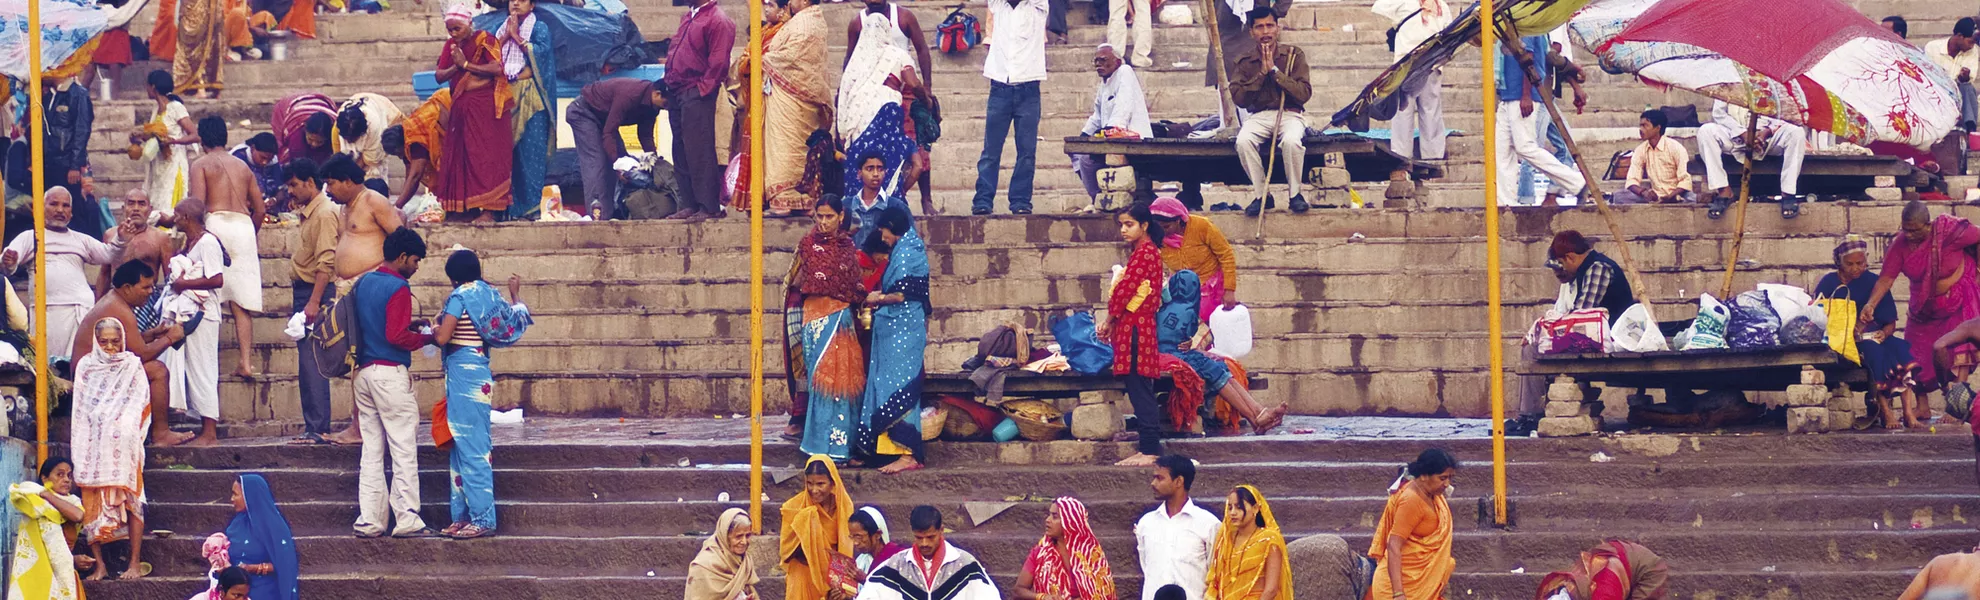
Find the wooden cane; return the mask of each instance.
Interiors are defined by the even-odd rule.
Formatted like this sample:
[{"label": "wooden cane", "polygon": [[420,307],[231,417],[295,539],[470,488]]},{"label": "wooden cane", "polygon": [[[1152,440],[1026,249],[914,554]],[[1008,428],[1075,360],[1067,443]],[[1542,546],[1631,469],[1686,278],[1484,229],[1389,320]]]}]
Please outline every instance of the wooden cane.
[{"label": "wooden cane", "polygon": [[[1750,197],[1750,184],[1752,175],[1753,155],[1752,142],[1757,136],[1757,126],[1759,115],[1757,111],[1749,111],[1749,125],[1744,143],[1749,146],[1743,155],[1743,167],[1741,187],[1735,209],[1736,213],[1734,236],[1728,256],[1719,296],[1721,300],[1731,298],[1734,275],[1743,240],[1745,218]],[[1703,160],[1722,160],[1722,157],[1714,156]]]}]

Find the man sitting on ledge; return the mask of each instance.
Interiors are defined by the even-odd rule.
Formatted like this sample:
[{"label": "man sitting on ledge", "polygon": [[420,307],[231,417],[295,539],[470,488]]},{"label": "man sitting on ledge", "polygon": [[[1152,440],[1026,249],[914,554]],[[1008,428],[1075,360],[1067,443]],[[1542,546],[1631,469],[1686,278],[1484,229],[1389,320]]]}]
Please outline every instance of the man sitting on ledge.
[{"label": "man sitting on ledge", "polygon": [[1301,47],[1278,44],[1279,18],[1271,7],[1260,7],[1246,13],[1249,30],[1259,47],[1238,59],[1230,86],[1233,102],[1247,113],[1235,139],[1239,158],[1252,184],[1254,199],[1246,209],[1246,214],[1255,217],[1274,203],[1269,193],[1270,177],[1269,166],[1260,154],[1262,144],[1275,137],[1284,164],[1290,200],[1288,206],[1295,213],[1304,213],[1309,207],[1299,192],[1305,152],[1303,141],[1306,131],[1303,108],[1312,95],[1308,64]]}]

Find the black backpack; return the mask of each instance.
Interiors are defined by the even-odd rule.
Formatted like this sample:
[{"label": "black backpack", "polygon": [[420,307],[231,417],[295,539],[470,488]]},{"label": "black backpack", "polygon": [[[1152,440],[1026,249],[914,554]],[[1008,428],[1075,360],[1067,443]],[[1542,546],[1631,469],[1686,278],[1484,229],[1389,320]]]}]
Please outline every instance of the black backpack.
[{"label": "black backpack", "polygon": [[[320,374],[325,377],[344,377],[356,370],[357,355],[361,342],[361,332],[356,319],[356,287],[354,283],[351,292],[337,298],[328,310],[310,330],[304,341],[315,354],[315,358]],[[358,284],[370,275],[359,277]]]}]

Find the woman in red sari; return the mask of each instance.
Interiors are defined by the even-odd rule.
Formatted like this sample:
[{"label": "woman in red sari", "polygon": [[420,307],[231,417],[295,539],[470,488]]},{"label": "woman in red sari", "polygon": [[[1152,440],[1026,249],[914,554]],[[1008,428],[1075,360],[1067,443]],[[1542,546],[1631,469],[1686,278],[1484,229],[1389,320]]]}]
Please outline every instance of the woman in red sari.
[{"label": "woman in red sari", "polygon": [[1019,600],[1115,600],[1117,596],[1110,565],[1089,523],[1086,509],[1080,501],[1071,497],[1060,497],[1055,502],[1045,522],[1045,534],[1026,558],[1016,583],[1015,598]]},{"label": "woman in red sari", "polygon": [[[1904,336],[1912,345],[1912,356],[1920,357],[1916,391],[1923,393],[1939,389],[1945,384],[1964,380],[1960,373],[1939,373],[1932,361],[1921,358],[1932,356],[1936,341],[1961,323],[1980,316],[1980,279],[1976,279],[1976,248],[1980,248],[1980,231],[1966,219],[1944,213],[1934,219],[1924,202],[1913,201],[1904,207],[1901,220],[1902,234],[1893,241],[1886,253],[1884,268],[1859,318],[1865,323],[1874,322],[1874,309],[1902,275],[1910,281],[1909,315]],[[1954,347],[1954,370],[1970,369],[1974,363],[1972,345]]]},{"label": "woman in red sari", "polygon": [[472,11],[464,4],[455,4],[448,9],[443,20],[450,36],[437,63],[436,78],[450,82],[453,103],[445,118],[446,128],[438,169],[438,187],[434,191],[450,220],[494,221],[497,214],[507,210],[511,202],[511,178],[513,134],[509,113],[514,103],[503,69],[500,47],[494,35],[472,28]]},{"label": "woman in red sari", "polygon": [[1131,248],[1131,254],[1123,271],[1114,285],[1108,303],[1107,320],[1097,331],[1100,339],[1110,344],[1114,351],[1113,373],[1123,378],[1128,396],[1137,418],[1137,454],[1118,462],[1118,466],[1146,467],[1154,465],[1161,452],[1163,408],[1154,395],[1153,382],[1162,372],[1157,336],[1156,317],[1163,297],[1164,267],[1155,241],[1165,238],[1160,223],[1155,220],[1147,203],[1139,203],[1117,217],[1123,239]]}]

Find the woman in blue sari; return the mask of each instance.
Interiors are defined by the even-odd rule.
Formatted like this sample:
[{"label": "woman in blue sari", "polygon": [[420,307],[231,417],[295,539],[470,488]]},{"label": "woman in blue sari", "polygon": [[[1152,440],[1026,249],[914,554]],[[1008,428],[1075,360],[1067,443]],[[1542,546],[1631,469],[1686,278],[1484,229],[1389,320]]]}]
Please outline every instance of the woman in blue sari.
[{"label": "woman in blue sari", "polygon": [[1192,270],[1178,270],[1164,287],[1165,301],[1157,315],[1157,344],[1159,351],[1183,361],[1203,379],[1206,393],[1214,393],[1242,417],[1253,424],[1254,433],[1262,435],[1279,425],[1288,409],[1286,403],[1267,411],[1250,395],[1248,388],[1237,381],[1226,359],[1194,349],[1193,343],[1200,326],[1201,285],[1199,276]]},{"label": "woman in blue sari", "polygon": [[866,384],[866,357],[855,329],[854,311],[865,298],[858,264],[858,251],[853,243],[839,198],[828,194],[814,204],[814,229],[803,238],[796,251],[797,273],[794,284],[799,295],[803,327],[798,340],[803,352],[808,401],[799,447],[805,454],[826,456],[840,462],[848,460],[856,428],[854,405],[860,399]]},{"label": "woman in blue sari", "polygon": [[231,500],[236,513],[225,531],[229,542],[228,552],[231,563],[249,573],[250,600],[294,600],[298,598],[299,557],[289,524],[278,508],[267,481],[260,474],[243,474],[235,483]]},{"label": "woman in blue sari", "polygon": [[[450,503],[452,524],[440,533],[461,541],[491,535],[497,528],[492,471],[491,411],[496,409],[489,349],[515,343],[533,320],[519,298],[520,278],[512,275],[508,285],[512,304],[483,279],[479,259],[471,250],[459,249],[450,254],[444,271],[456,287],[446,301],[434,331],[434,343],[444,349],[446,396],[435,409],[433,435],[437,447],[450,451]],[[514,408],[511,398],[501,409]]]},{"label": "woman in blue sari", "polygon": [[882,473],[893,474],[924,468],[920,416],[924,356],[928,338],[929,288],[929,268],[926,245],[912,228],[912,220],[905,207],[893,207],[880,214],[876,235],[869,239],[869,250],[890,253],[879,289],[868,294],[866,304],[873,307],[871,355],[858,438],[862,455],[876,458],[899,457],[880,469]]},{"label": "woman in blue sari", "polygon": [[516,220],[535,220],[540,216],[542,192],[550,159],[555,150],[553,116],[556,112],[555,83],[557,73],[550,27],[535,15],[536,0],[511,0],[508,5],[510,17],[505,21],[497,35],[502,48],[504,73],[508,77],[517,107],[512,119],[515,137],[512,186],[513,199],[508,211],[508,218]]}]

